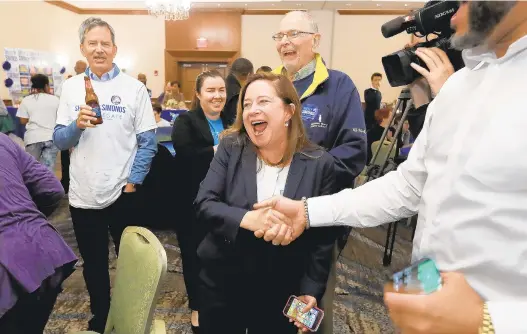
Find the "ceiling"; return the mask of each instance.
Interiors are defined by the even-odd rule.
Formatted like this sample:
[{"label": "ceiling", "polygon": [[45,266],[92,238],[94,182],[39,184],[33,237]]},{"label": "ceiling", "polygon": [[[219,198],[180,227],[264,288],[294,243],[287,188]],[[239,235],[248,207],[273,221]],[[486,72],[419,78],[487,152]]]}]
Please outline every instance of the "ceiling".
[{"label": "ceiling", "polygon": [[[211,0],[201,0],[198,2],[192,2],[192,8],[224,8],[228,9],[235,8],[253,10],[281,10],[290,9],[320,10],[324,9],[329,10],[408,10],[422,7],[425,2],[413,0],[402,1],[384,0],[372,0],[368,1],[348,0],[325,1],[313,0],[295,1],[297,0],[270,0],[266,1],[234,0],[223,2],[219,2]],[[104,0],[80,1],[77,0],[62,0],[82,10],[104,9],[137,10],[141,10],[145,9],[145,0],[140,0],[131,1],[129,0],[114,1]]]}]

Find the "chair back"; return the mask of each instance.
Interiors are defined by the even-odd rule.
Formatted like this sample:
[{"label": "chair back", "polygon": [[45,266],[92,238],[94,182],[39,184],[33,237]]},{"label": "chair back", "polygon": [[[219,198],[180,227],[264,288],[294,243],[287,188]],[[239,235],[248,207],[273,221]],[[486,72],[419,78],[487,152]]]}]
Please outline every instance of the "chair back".
[{"label": "chair back", "polygon": [[108,334],[113,332],[117,334],[146,334],[151,332],[152,321],[156,303],[159,295],[162,280],[165,278],[167,270],[167,258],[165,250],[155,235],[145,228],[132,226],[126,228],[122,234],[117,262],[116,275],[112,291],[112,300],[105,331]]}]

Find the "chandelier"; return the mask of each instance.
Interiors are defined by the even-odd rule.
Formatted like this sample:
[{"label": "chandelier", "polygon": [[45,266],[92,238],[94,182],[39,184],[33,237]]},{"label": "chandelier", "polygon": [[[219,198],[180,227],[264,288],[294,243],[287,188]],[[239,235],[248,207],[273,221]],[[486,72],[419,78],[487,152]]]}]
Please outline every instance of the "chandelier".
[{"label": "chandelier", "polygon": [[185,20],[189,18],[189,13],[191,6],[191,0],[146,0],[145,2],[150,14],[156,17],[160,16],[165,18],[165,20],[173,21],[178,20]]}]

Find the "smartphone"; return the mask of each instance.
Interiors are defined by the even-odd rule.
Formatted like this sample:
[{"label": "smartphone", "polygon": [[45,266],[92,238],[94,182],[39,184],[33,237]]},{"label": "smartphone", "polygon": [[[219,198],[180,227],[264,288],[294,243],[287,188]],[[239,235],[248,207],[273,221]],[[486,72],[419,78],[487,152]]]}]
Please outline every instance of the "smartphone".
[{"label": "smartphone", "polygon": [[296,321],[301,323],[308,329],[313,332],[317,331],[324,316],[324,313],[321,309],[314,307],[306,313],[301,312],[305,307],[307,305],[295,296],[290,296],[288,301],[285,307],[283,312],[285,316]]},{"label": "smartphone", "polygon": [[442,281],[440,273],[434,261],[428,258],[425,258],[404,269],[393,274],[391,278],[394,292],[414,294],[430,294],[440,289],[442,285]]}]

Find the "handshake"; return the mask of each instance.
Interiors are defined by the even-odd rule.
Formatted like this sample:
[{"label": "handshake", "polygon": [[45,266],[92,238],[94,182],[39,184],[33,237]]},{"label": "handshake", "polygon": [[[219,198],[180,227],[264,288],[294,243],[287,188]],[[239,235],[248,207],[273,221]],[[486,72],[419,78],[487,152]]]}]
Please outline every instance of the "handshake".
[{"label": "handshake", "polygon": [[272,245],[280,245],[284,246],[289,244],[301,235],[305,229],[307,224],[307,218],[303,201],[297,201],[286,198],[282,196],[277,196],[258,203],[254,205],[254,210],[246,213],[241,222],[240,226],[245,229],[252,231],[257,238],[264,238],[265,241],[274,243]]}]

